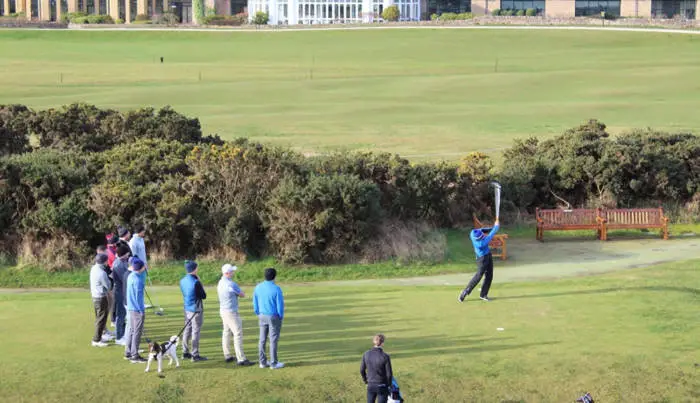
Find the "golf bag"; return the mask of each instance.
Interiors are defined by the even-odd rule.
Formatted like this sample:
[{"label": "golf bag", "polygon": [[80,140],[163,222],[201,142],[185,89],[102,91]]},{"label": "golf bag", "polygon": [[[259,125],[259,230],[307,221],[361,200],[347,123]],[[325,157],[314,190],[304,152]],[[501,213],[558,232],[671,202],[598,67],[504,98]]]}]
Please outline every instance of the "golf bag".
[{"label": "golf bag", "polygon": [[399,403],[404,402],[404,400],[400,392],[398,384],[395,378],[392,377],[392,383],[390,387],[389,388],[389,397],[387,402],[390,403]]},{"label": "golf bag", "polygon": [[594,403],[594,401],[590,393],[586,393],[585,395],[577,399],[576,402],[585,403]]}]

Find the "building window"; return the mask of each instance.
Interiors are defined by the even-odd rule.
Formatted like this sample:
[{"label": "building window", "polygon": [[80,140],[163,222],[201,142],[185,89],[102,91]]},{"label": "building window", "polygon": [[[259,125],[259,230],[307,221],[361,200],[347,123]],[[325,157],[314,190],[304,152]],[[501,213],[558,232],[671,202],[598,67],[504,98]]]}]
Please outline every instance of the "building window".
[{"label": "building window", "polygon": [[695,19],[696,13],[696,0],[652,0],[652,16],[656,18],[675,18],[677,17],[689,19]]},{"label": "building window", "polygon": [[501,0],[501,9],[506,10],[522,10],[533,9],[537,10],[538,14],[544,14],[546,0]]},{"label": "building window", "polygon": [[471,0],[428,0],[428,14],[438,14],[438,15],[449,12],[458,13],[471,12]]},{"label": "building window", "polygon": [[601,12],[619,17],[620,15],[620,0],[575,0],[575,16],[600,16]]}]

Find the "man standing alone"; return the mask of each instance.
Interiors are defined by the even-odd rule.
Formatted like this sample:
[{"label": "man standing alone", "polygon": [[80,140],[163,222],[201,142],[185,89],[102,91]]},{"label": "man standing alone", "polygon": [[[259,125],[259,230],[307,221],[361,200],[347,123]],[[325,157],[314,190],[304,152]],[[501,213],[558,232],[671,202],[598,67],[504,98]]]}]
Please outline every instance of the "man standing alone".
[{"label": "man standing alone", "polygon": [[[284,313],[284,300],[281,288],[274,283],[276,276],[276,270],[273,268],[267,268],[264,273],[265,277],[265,281],[257,285],[254,291],[253,298],[253,303],[254,311],[259,319],[260,334],[259,345],[259,364],[260,368],[264,368],[268,366],[272,369],[276,369],[283,368],[285,364],[278,361],[277,350],[279,337],[281,330]],[[269,333],[270,339],[270,361],[268,362],[265,352],[265,347]]]},{"label": "man standing alone", "polygon": [[108,293],[109,293],[111,286],[110,280],[105,269],[108,261],[108,256],[105,254],[98,254],[95,259],[95,265],[91,267],[90,276],[90,285],[95,313],[95,332],[92,341],[92,346],[97,347],[105,347],[108,345],[102,341],[102,336],[105,329],[109,311]]},{"label": "man standing alone", "polygon": [[373,339],[373,348],[364,353],[361,364],[360,371],[362,379],[367,386],[367,402],[372,403],[376,402],[381,403],[386,403],[389,395],[389,387],[392,383],[393,375],[390,357],[383,351],[383,347],[385,338],[383,334],[376,334]]},{"label": "man standing alone", "polygon": [[490,301],[488,295],[493,277],[493,261],[491,252],[489,246],[490,242],[499,229],[499,221],[497,218],[494,226],[487,236],[481,229],[475,229],[471,231],[470,236],[477,258],[477,272],[459,296],[457,300],[461,303],[470,294],[473,289],[479,282],[484,275],[486,277],[481,289],[480,298],[485,301]]},{"label": "man standing alone", "polygon": [[[206,294],[202,285],[197,275],[198,267],[197,263],[193,261],[186,261],[185,266],[187,274],[180,280],[180,286],[184,301],[185,319],[185,326],[183,336],[183,358],[187,359],[191,358],[193,362],[202,361],[206,361],[208,358],[199,355],[199,344],[201,328],[203,323],[203,300],[206,299]],[[190,354],[189,341],[191,337],[191,352]]]},{"label": "man standing alone", "polygon": [[[220,304],[220,314],[223,324],[222,346],[226,362],[231,362],[235,359],[239,366],[248,366],[253,364],[246,357],[243,351],[243,331],[241,318],[238,311],[238,297],[245,297],[245,293],[240,288],[232,279],[238,267],[226,263],[222,268],[222,277],[218,284],[217,291]],[[236,357],[234,358],[230,351],[231,335],[233,335],[234,348]]]}]

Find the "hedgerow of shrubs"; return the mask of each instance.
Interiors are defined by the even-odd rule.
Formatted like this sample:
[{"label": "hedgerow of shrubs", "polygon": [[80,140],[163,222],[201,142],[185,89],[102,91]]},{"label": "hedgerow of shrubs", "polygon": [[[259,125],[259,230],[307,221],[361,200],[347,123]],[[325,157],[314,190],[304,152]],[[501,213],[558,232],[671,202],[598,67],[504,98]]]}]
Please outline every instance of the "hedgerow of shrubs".
[{"label": "hedgerow of shrubs", "polygon": [[463,13],[459,13],[447,12],[448,13],[443,13],[439,15],[437,14],[431,14],[431,21],[459,21],[468,20],[473,18],[473,14],[468,12]]},{"label": "hedgerow of shrubs", "polygon": [[88,14],[81,12],[74,12],[65,14],[61,18],[61,22],[65,23],[84,24],[114,24],[115,22],[110,15],[100,15]]},{"label": "hedgerow of shrubs", "polygon": [[230,16],[226,15],[214,15],[208,16],[204,18],[204,25],[221,26],[238,26],[246,24],[248,20],[248,15],[245,13],[241,13],[234,15]]},{"label": "hedgerow of shrubs", "polygon": [[[411,244],[415,258],[439,259],[444,239],[428,235],[428,229],[470,226],[473,214],[488,218],[493,210],[493,194],[488,182],[495,179],[503,184],[502,214],[528,214],[538,207],[554,207],[564,200],[575,207],[590,206],[628,207],[668,205],[685,206],[688,218],[697,219],[700,191],[700,138],[689,133],[671,134],[646,129],[611,137],[602,123],[592,120],[551,140],[521,139],[503,153],[503,164],[497,170],[488,155],[471,153],[458,163],[412,163],[394,154],[362,152],[307,157],[285,148],[265,146],[242,139],[225,142],[214,136],[203,136],[199,121],[182,115],[167,107],[159,110],[148,108],[124,112],[78,104],[37,112],[20,105],[0,106],[0,252],[52,271],[84,263],[92,247],[104,241],[104,235],[119,225],[147,225],[150,250],[173,258],[194,257],[201,255],[273,256],[290,263],[326,263],[395,258]],[[414,245],[428,239],[431,246],[422,251]]]},{"label": "hedgerow of shrubs", "polygon": [[495,9],[490,12],[492,16],[538,16],[538,10],[533,8],[529,8],[524,10],[522,9],[517,10],[509,9]]}]

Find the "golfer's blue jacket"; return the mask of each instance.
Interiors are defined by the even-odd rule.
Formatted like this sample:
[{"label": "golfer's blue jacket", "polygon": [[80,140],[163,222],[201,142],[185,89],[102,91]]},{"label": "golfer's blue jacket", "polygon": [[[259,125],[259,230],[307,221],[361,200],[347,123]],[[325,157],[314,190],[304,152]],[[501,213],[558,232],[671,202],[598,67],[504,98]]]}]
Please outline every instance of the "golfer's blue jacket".
[{"label": "golfer's blue jacket", "polygon": [[470,234],[470,238],[473,244],[477,259],[486,255],[490,253],[489,243],[500,228],[499,225],[495,225],[489,234],[480,239],[476,239],[476,234],[477,230],[472,230]]},{"label": "golfer's blue jacket", "polygon": [[127,279],[127,310],[144,313],[145,309],[144,299],[145,277],[145,271],[141,273],[132,272]]},{"label": "golfer's blue jacket", "polygon": [[284,314],[284,300],[281,288],[272,281],[265,281],[258,284],[254,290],[253,297],[253,307],[256,315],[276,316],[283,320]]}]

